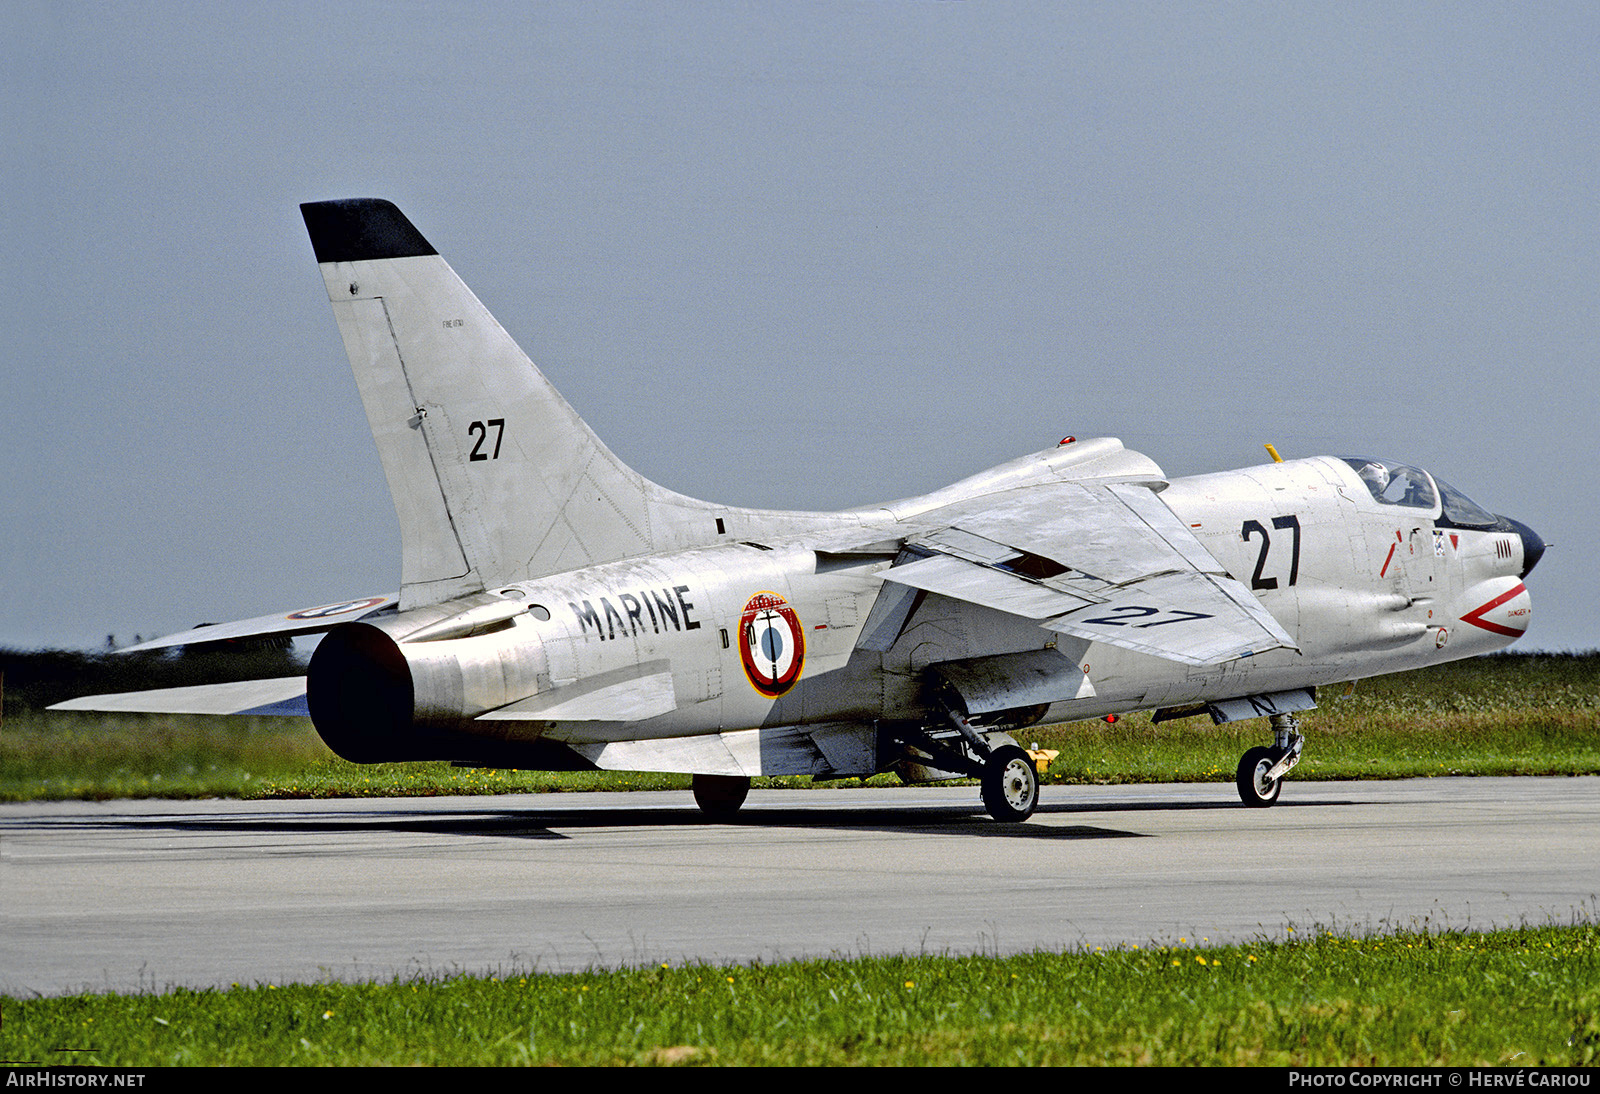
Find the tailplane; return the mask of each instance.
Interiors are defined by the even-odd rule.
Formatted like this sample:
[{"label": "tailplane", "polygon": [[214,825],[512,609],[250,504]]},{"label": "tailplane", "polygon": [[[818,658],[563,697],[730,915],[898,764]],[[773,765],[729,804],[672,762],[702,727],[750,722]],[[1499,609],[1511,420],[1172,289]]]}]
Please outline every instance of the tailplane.
[{"label": "tailplane", "polygon": [[396,205],[376,198],[302,204],[302,212],[367,413],[398,514],[402,541],[401,608],[407,609],[477,592],[487,587],[654,552],[714,542],[723,534],[726,509],[672,493],[641,477],[608,450]]}]

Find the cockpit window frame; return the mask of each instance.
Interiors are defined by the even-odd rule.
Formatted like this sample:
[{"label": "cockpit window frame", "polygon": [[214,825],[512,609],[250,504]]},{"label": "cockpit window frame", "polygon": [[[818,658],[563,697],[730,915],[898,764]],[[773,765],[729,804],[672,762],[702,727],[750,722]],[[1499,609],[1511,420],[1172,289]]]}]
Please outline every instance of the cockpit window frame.
[{"label": "cockpit window frame", "polygon": [[1376,503],[1383,506],[1436,515],[1442,512],[1439,490],[1431,474],[1422,468],[1389,460],[1356,456],[1340,456],[1339,460],[1352,471]]},{"label": "cockpit window frame", "polygon": [[[1452,485],[1440,479],[1425,469],[1392,461],[1355,456],[1341,456],[1335,458],[1352,472],[1379,505],[1398,510],[1430,515],[1436,527],[1475,531],[1515,531],[1514,525],[1506,518],[1489,510]],[[1409,504],[1403,499],[1391,500],[1382,496],[1378,483],[1382,475],[1363,475],[1362,470],[1369,465],[1375,465],[1387,471],[1389,478],[1385,485],[1392,483],[1397,472],[1413,481],[1419,476],[1426,481],[1432,496],[1431,506]]]}]

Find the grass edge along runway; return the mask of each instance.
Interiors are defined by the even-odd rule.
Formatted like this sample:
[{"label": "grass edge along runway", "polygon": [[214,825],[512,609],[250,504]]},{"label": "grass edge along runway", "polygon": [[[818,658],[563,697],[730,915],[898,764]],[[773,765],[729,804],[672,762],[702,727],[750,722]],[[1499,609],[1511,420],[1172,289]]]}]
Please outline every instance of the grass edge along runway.
[{"label": "grass edge along runway", "polygon": [[998,957],[901,956],[730,966],[692,964],[556,975],[511,969],[498,976],[422,975],[378,984],[273,984],[24,1000],[0,997],[0,1054],[10,1064],[140,1067],[175,1065],[936,1065],[1593,1066],[1600,1062],[1600,929],[1589,910],[1579,910],[1571,923],[1482,933],[1422,928],[1375,935],[1288,927],[1275,939],[1219,948],[1189,937],[1163,944]]}]

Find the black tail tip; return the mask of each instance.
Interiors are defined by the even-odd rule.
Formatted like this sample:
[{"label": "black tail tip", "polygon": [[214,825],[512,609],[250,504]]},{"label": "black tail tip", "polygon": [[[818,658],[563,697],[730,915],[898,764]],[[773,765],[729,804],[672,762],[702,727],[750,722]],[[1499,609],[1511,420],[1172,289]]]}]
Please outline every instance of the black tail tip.
[{"label": "black tail tip", "polygon": [[329,201],[305,203],[300,207],[318,263],[348,262],[437,255],[437,252],[394,204],[383,199],[353,198]]}]

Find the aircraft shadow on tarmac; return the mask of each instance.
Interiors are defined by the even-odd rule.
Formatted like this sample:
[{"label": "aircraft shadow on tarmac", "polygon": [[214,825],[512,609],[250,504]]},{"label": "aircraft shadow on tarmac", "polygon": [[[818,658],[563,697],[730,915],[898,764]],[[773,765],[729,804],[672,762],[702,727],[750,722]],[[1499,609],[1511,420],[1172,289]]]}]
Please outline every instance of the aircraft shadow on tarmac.
[{"label": "aircraft shadow on tarmac", "polygon": [[[755,800],[733,819],[708,819],[697,807],[524,809],[507,808],[428,811],[399,808],[321,813],[163,814],[94,819],[78,817],[10,826],[112,830],[124,832],[159,831],[253,835],[272,833],[311,836],[341,833],[401,833],[527,839],[573,839],[572,830],[610,828],[723,827],[774,828],[972,836],[990,839],[1070,840],[1148,837],[1148,833],[1100,826],[1027,823],[999,825],[979,815],[975,802],[972,806],[917,804],[898,808],[764,807]],[[1079,813],[1153,813],[1202,810],[1244,811],[1238,803],[1202,801],[1114,801],[1090,803],[1062,803],[1040,806],[1038,815],[1065,815]],[[1355,804],[1351,800],[1279,803],[1278,808]]]}]

